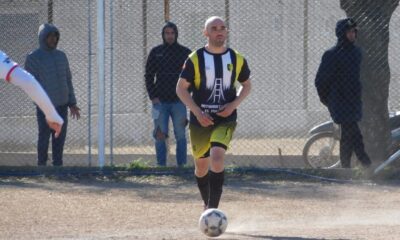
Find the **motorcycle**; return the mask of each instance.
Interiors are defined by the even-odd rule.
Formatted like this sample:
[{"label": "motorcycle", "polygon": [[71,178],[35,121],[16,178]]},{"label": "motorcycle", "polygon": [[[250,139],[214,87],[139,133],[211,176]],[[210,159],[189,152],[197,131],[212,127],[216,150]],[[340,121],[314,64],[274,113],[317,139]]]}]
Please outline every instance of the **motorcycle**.
[{"label": "motorcycle", "polygon": [[[308,138],[303,148],[303,159],[307,167],[316,168],[324,168],[326,169],[340,167],[339,149],[340,133],[340,127],[332,121],[328,121],[313,127],[308,133]],[[392,143],[390,152],[393,153],[400,149],[400,111],[399,111],[389,113],[389,124],[391,132],[391,139]]]}]

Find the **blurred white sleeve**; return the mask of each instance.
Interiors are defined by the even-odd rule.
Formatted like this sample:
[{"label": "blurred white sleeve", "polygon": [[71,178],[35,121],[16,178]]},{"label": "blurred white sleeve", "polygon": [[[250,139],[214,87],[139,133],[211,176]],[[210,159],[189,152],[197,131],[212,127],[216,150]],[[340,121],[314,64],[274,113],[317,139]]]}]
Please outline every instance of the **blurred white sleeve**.
[{"label": "blurred white sleeve", "polygon": [[0,78],[5,80],[8,81],[9,81],[10,74],[13,70],[13,69],[19,65],[13,61],[7,55],[7,54],[1,51],[0,52]]},{"label": "blurred white sleeve", "polygon": [[56,111],[48,96],[40,85],[32,75],[20,67],[16,67],[10,74],[10,82],[24,90],[24,91],[38,106],[44,113],[48,121],[55,122],[59,124],[63,124],[63,120]]}]

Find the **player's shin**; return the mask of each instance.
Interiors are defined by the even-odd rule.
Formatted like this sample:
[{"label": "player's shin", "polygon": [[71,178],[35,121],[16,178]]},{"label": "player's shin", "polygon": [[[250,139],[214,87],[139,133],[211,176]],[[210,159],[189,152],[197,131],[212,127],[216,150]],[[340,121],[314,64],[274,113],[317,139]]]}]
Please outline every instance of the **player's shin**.
[{"label": "player's shin", "polygon": [[209,181],[209,174],[207,173],[206,175],[202,177],[198,177],[196,176],[197,185],[199,189],[200,193],[206,207],[208,206],[209,194],[210,190]]},{"label": "player's shin", "polygon": [[208,205],[209,208],[218,208],[220,200],[222,194],[222,190],[224,181],[224,171],[217,173],[209,170],[210,193],[210,195]]}]

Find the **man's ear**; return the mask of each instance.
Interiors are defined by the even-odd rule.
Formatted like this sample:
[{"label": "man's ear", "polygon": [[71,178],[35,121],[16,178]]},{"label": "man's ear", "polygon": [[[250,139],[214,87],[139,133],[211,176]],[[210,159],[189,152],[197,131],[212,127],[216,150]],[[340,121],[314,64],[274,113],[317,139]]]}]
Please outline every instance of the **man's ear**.
[{"label": "man's ear", "polygon": [[210,36],[208,34],[208,33],[207,29],[203,29],[203,35],[206,37]]}]

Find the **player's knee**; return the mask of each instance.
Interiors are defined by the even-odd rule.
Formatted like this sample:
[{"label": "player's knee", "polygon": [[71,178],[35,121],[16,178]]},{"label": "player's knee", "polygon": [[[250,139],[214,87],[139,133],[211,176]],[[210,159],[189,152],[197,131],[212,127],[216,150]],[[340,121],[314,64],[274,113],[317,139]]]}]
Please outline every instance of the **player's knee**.
[{"label": "player's knee", "polygon": [[213,154],[215,155],[211,155],[211,170],[214,172],[219,172],[223,171],[224,167],[224,155],[222,154]]},{"label": "player's knee", "polygon": [[199,177],[202,177],[206,175],[208,171],[209,166],[208,161],[208,159],[204,158],[200,158],[195,161],[195,175]]},{"label": "player's knee", "polygon": [[214,164],[223,164],[225,156],[225,151],[218,151],[221,149],[212,149],[211,152],[210,156],[211,158],[211,163]]},{"label": "player's knee", "polygon": [[212,172],[219,173],[223,171],[224,171],[224,165],[222,164],[212,164],[210,169],[211,169]]},{"label": "player's knee", "polygon": [[212,155],[211,156],[212,162],[216,163],[220,163],[224,161],[224,154],[214,154]]},{"label": "player's knee", "polygon": [[204,169],[195,168],[195,176],[199,177],[200,178],[205,176],[208,172],[208,168]]}]

